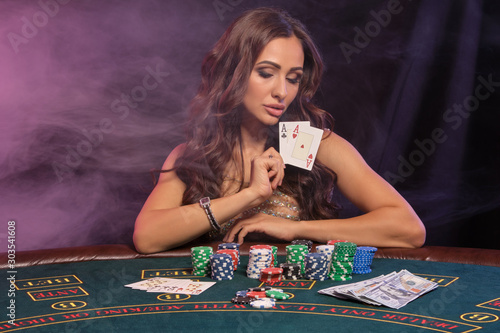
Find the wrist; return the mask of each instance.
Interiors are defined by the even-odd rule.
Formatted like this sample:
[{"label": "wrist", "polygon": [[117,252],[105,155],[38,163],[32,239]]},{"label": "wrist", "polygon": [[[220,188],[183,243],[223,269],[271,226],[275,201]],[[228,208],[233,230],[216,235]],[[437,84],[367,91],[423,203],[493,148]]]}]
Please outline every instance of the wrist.
[{"label": "wrist", "polygon": [[302,221],[298,220],[300,221],[291,221],[295,223],[290,223],[289,230],[293,236],[293,239],[307,239],[309,238],[304,238],[304,234],[305,222],[307,221]]},{"label": "wrist", "polygon": [[199,203],[202,208],[204,209],[210,224],[212,228],[216,233],[220,232],[221,227],[215,218],[211,209],[210,201],[210,197],[205,197],[201,199],[200,199]]},{"label": "wrist", "polygon": [[259,205],[260,204],[266,199],[262,198],[259,193],[250,188],[246,188],[242,190],[238,193],[242,196],[242,201],[246,203],[246,209],[249,209]]}]

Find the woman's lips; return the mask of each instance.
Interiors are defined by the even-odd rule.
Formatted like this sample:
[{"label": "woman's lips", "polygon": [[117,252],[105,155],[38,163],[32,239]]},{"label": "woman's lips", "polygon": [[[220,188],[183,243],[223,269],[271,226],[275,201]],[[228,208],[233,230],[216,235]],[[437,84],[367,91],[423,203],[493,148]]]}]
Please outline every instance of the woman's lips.
[{"label": "woman's lips", "polygon": [[279,117],[282,115],[285,109],[285,106],[281,104],[267,104],[269,105],[264,105],[265,108],[268,113],[274,116]]}]

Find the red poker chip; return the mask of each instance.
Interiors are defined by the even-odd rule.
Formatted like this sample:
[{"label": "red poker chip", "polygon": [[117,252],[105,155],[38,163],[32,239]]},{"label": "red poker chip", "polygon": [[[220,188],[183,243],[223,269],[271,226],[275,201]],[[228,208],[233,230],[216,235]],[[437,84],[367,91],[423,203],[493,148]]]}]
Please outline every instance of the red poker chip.
[{"label": "red poker chip", "polygon": [[272,250],[272,246],[268,245],[254,245],[250,247],[250,250],[255,249],[267,249]]},{"label": "red poker chip", "polygon": [[282,280],[282,277],[267,277],[263,276],[258,279],[262,282],[278,282]]},{"label": "red poker chip", "polygon": [[267,297],[265,291],[251,291],[247,292],[246,296],[249,297],[258,299],[265,298]]},{"label": "red poker chip", "polygon": [[261,274],[273,274],[271,275],[277,274],[281,274],[283,273],[283,269],[278,267],[269,267],[261,270]]},{"label": "red poker chip", "polygon": [[327,243],[327,245],[333,245],[338,242],[349,242],[346,240],[329,240]]},{"label": "red poker chip", "polygon": [[282,268],[274,267],[270,267],[261,270],[261,274],[259,280],[263,282],[278,282],[282,280],[282,276],[283,270]]}]

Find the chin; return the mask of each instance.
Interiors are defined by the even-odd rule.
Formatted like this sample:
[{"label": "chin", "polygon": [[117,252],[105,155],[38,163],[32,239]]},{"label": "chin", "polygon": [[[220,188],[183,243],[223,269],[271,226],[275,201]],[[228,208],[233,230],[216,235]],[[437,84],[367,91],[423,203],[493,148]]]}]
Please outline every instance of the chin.
[{"label": "chin", "polygon": [[277,125],[281,118],[279,117],[270,116],[264,120],[264,124],[266,124],[268,126],[272,126]]}]

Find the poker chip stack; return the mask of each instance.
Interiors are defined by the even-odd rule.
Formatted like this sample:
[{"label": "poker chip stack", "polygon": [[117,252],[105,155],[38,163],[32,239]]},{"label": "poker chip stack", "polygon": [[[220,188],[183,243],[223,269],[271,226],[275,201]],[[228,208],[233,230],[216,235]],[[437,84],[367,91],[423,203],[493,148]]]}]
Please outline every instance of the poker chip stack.
[{"label": "poker chip stack", "polygon": [[328,257],[326,254],[318,253],[309,253],[305,255],[305,275],[304,273],[305,278],[312,280],[316,280],[323,281],[327,279],[329,274],[328,267]]},{"label": "poker chip stack", "polygon": [[232,250],[237,250],[238,256],[238,266],[240,263],[240,244],[236,243],[220,243],[222,244],[218,244],[218,250],[223,250],[227,249]]},{"label": "poker chip stack", "polygon": [[276,247],[269,245],[254,245],[250,247],[250,250],[259,250],[266,249],[271,251],[272,259],[271,266],[275,266],[274,265],[277,255],[277,247]]},{"label": "poker chip stack", "polygon": [[353,262],[353,274],[367,274],[371,272],[371,266],[376,250],[377,252],[377,247],[368,247],[365,246],[361,247],[357,247]]},{"label": "poker chip stack", "polygon": [[293,245],[306,245],[308,248],[308,252],[312,252],[312,250],[313,242],[310,240],[294,240],[290,243]]},{"label": "poker chip stack", "polygon": [[210,256],[211,274],[211,278],[214,280],[220,280],[218,281],[227,280],[232,280],[234,276],[233,261],[231,255],[222,253],[217,253]]},{"label": "poker chip stack", "polygon": [[226,254],[230,255],[232,260],[233,266],[233,270],[236,271],[238,267],[239,257],[238,252],[237,250],[229,249],[220,249],[222,250],[219,250],[215,253],[222,254]]},{"label": "poker chip stack", "polygon": [[316,247],[316,252],[319,253],[325,254],[327,255],[328,263],[328,271],[330,271],[331,267],[332,256],[335,248],[334,245],[319,245],[317,246]]},{"label": "poker chip stack", "polygon": [[282,276],[283,270],[282,268],[274,267],[269,267],[261,270],[261,272],[259,280],[262,282],[278,282],[282,280]]},{"label": "poker chip stack", "polygon": [[193,275],[198,276],[205,276],[210,274],[210,257],[213,253],[212,247],[206,246],[201,246],[197,247],[191,247],[191,257],[193,269]]},{"label": "poker chip stack", "polygon": [[297,280],[301,278],[301,265],[298,263],[281,263],[279,267],[283,269],[282,278],[284,280]]},{"label": "poker chip stack", "polygon": [[265,268],[272,267],[274,262],[274,258],[272,253],[272,249],[268,248],[263,248],[252,246],[249,252],[249,259],[247,268],[246,272],[248,277],[254,279],[259,279],[260,277],[261,270]]},{"label": "poker chip stack", "polygon": [[347,242],[335,242],[335,248],[334,252],[332,256],[332,262],[330,271],[329,276],[331,280],[338,281],[346,281],[352,279],[353,263],[354,256],[356,252],[357,245],[355,243]]},{"label": "poker chip stack", "polygon": [[292,264],[300,264],[301,269],[300,274],[304,276],[305,270],[305,265],[304,261],[305,259],[305,255],[309,252],[308,247],[307,245],[291,244],[293,245],[287,245],[286,248],[286,262]]},{"label": "poker chip stack", "polygon": [[276,246],[271,246],[274,260],[273,262],[273,266],[276,267],[280,266],[279,265],[278,258],[278,247]]}]

